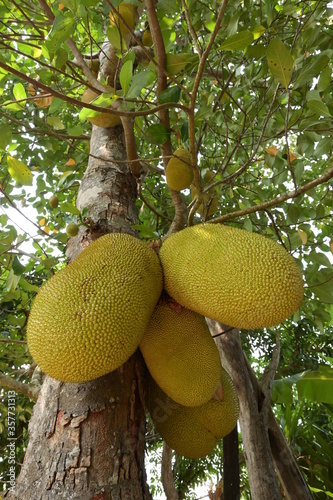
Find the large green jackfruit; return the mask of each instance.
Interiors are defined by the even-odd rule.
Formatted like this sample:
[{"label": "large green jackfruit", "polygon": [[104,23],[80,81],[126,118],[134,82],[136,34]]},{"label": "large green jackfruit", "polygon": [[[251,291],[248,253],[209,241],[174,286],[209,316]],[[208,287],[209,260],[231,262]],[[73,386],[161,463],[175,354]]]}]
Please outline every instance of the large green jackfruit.
[{"label": "large green jackfruit", "polygon": [[149,323],[148,327],[140,344],[140,348],[148,368],[152,376],[165,393],[175,401],[185,406],[197,406],[206,402],[213,396],[219,384],[222,370],[219,353],[203,316],[187,309],[172,301],[163,298],[156,306]]},{"label": "large green jackfruit", "polygon": [[146,405],[157,430],[167,444],[179,454],[189,458],[196,459],[204,457],[213,451],[219,439],[230,433],[236,425],[239,413],[238,398],[233,383],[226,371],[222,369],[221,381],[222,385],[222,400],[212,399],[202,405],[195,407],[186,407],[177,403],[167,396],[151,377],[149,377],[146,395]]},{"label": "large green jackfruit", "polygon": [[174,153],[174,155],[169,161],[166,167],[165,172],[167,185],[173,190],[180,191],[189,187],[193,180],[194,174],[193,169],[191,165],[191,155],[189,151],[184,149],[177,149]]},{"label": "large green jackfruit", "polygon": [[205,316],[233,327],[248,329],[267,327],[278,324],[292,315],[300,306],[303,296],[303,284],[302,275],[295,259],[279,244],[258,234],[223,225],[211,224],[198,224],[167,237],[160,250],[160,254],[164,275],[164,286],[168,294],[182,305]]},{"label": "large green jackfruit", "polygon": [[44,284],[35,299],[29,316],[27,330],[27,341],[32,356],[43,371],[55,379],[66,382],[79,382],[94,379],[114,370],[123,364],[139,346],[162,289],[162,271],[158,257],[154,251],[137,238],[126,234],[112,233],[101,237],[89,245],[75,260],[52,277]]}]

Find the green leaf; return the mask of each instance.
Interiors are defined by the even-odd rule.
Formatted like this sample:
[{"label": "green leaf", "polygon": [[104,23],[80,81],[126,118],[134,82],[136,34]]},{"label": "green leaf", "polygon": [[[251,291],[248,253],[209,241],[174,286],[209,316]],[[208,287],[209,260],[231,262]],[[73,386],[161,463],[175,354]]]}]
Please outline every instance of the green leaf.
[{"label": "green leaf", "polygon": [[23,162],[11,156],[7,156],[8,171],[12,178],[18,183],[22,185],[26,185],[28,186],[32,185],[33,178],[32,173],[28,166]]},{"label": "green leaf", "polygon": [[24,272],[25,268],[25,266],[20,263],[20,262],[16,255],[13,260],[12,266],[13,272],[14,270],[15,275],[19,276]]},{"label": "green leaf", "polygon": [[25,89],[22,83],[16,83],[13,89],[13,94],[16,100],[16,101],[20,101],[19,104],[21,105],[22,109],[26,103],[26,94]]},{"label": "green leaf", "polygon": [[20,279],[20,276],[15,275],[13,269],[11,269],[7,277],[6,282],[6,287],[8,292],[14,291],[16,288]]},{"label": "green leaf", "polygon": [[69,202],[63,202],[65,203],[61,203],[59,207],[61,211],[69,213],[76,215],[80,215],[80,212],[78,208]]},{"label": "green leaf", "polygon": [[70,12],[66,12],[65,16],[60,10],[55,18],[52,28],[48,35],[47,40],[48,44],[47,45],[48,50],[55,52],[59,49],[62,43],[72,36],[74,28],[76,22],[73,16]]},{"label": "green leaf", "polygon": [[239,50],[243,50],[247,47],[253,42],[254,38],[254,34],[251,32],[246,30],[232,35],[225,40],[220,47],[220,49],[230,51]]},{"label": "green leaf", "polygon": [[182,71],[189,65],[194,66],[198,61],[198,56],[191,54],[186,54],[180,53],[178,54],[166,54],[166,69],[170,76],[174,76],[178,74]]},{"label": "green leaf", "polygon": [[313,81],[311,80],[318,75],[322,70],[328,66],[330,58],[326,55],[318,55],[320,54],[310,57],[305,65],[301,70],[297,76],[293,88],[296,89],[303,86],[303,85]]},{"label": "green leaf", "polygon": [[277,39],[272,39],[268,46],[266,55],[269,68],[273,77],[287,89],[289,85],[291,78],[293,66],[293,59],[291,54],[281,40]]},{"label": "green leaf", "polygon": [[5,124],[7,125],[0,125],[0,149],[4,151],[6,150],[6,148],[11,141],[12,139],[12,133],[9,124]]},{"label": "green leaf", "polygon": [[128,90],[132,79],[133,73],[133,63],[130,59],[123,64],[123,65],[120,72],[119,78],[122,89],[124,93],[125,96]]},{"label": "green leaf", "polygon": [[156,78],[156,74],[152,71],[147,69],[140,72],[134,75],[132,79],[131,84],[126,96],[129,99],[134,99],[140,96],[141,92],[144,88],[149,86]]},{"label": "green leaf", "polygon": [[180,87],[179,87],[175,85],[169,87],[160,93],[159,98],[159,104],[163,104],[171,102],[177,103],[180,99],[181,91]]},{"label": "green leaf", "polygon": [[65,128],[65,126],[59,117],[55,116],[48,116],[47,119],[47,123],[51,126],[56,130],[64,130]]},{"label": "green leaf", "polygon": [[311,285],[310,289],[323,303],[328,304],[333,304],[333,270],[330,268],[326,268],[319,270],[316,274],[316,279],[321,283],[317,285]]},{"label": "green leaf", "polygon": [[329,117],[331,117],[331,114],[328,108],[322,101],[316,100],[311,100],[307,102],[307,104],[308,108],[312,111],[320,116]]},{"label": "green leaf", "polygon": [[158,144],[163,144],[168,140],[170,136],[170,132],[164,125],[160,124],[154,124],[150,126],[145,130],[146,139],[153,143]]},{"label": "green leaf", "polygon": [[106,32],[107,37],[112,46],[116,49],[119,50],[126,46],[125,40],[124,39],[120,31],[117,26],[113,26],[109,25]]},{"label": "green leaf", "polygon": [[305,398],[317,402],[332,404],[333,402],[333,393],[332,389],[333,385],[333,368],[326,365],[320,365],[317,371],[308,371],[296,382],[299,398]]}]

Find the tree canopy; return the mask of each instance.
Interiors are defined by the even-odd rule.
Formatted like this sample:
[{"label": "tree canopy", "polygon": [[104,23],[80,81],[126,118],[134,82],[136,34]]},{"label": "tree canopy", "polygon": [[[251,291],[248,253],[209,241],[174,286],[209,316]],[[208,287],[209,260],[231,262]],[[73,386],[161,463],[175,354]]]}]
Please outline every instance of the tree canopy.
[{"label": "tree canopy", "polygon": [[[228,224],[262,234],[280,243],[297,259],[304,273],[305,300],[292,318],[274,329],[241,332],[243,347],[258,376],[262,375],[270,360],[277,332],[281,341],[281,356],[273,391],[274,411],[316,498],[333,497],[332,468],[333,409],[332,388],[333,371],[332,326],[333,317],[332,212],[333,203],[332,124],[332,33],[333,6],[329,2],[302,0],[253,0],[212,2],[188,0],[131,1],[137,11],[131,35],[111,22],[118,0],[3,1],[0,7],[0,181],[1,199],[0,271],[1,374],[2,392],[0,434],[4,451],[8,436],[8,390],[17,391],[16,404],[18,461],[23,462],[29,420],[40,377],[27,349],[25,332],[30,306],[42,283],[64,265],[68,223],[89,227],[91,222],[84,207],[80,212],[74,201],[88,162],[91,124],[87,118],[103,113],[119,116],[124,128],[128,161],[137,183],[138,236],[147,241],[155,240],[174,230],[203,221]],[[178,456],[175,467],[176,483],[181,495],[193,498],[191,491],[206,476],[221,477],[222,464],[218,450],[205,460],[192,462]],[[190,151],[194,175],[193,185],[179,193],[168,188],[163,170],[173,152],[180,147]],[[113,78],[97,76],[99,58],[105,56],[114,67]],[[161,442],[148,424],[148,442],[156,462]],[[242,498],[250,498],[245,466],[242,470]],[[95,89],[95,100],[81,101],[86,88]],[[0,460],[1,481],[6,481],[7,462]],[[57,196],[57,206],[50,207],[50,196]],[[107,41],[113,45],[112,55],[107,50]],[[151,488],[158,492],[158,478]]]}]

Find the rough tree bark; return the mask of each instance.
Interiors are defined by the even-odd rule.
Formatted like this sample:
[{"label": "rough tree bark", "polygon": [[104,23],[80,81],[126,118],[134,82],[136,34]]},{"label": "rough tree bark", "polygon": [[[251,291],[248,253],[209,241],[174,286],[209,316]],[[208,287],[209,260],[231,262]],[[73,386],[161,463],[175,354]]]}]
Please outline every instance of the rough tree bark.
[{"label": "rough tree bark", "polygon": [[207,319],[208,324],[213,335],[220,334],[215,340],[220,353],[222,364],[233,379],[239,397],[240,407],[240,424],[244,446],[244,454],[248,471],[252,499],[258,500],[277,499],[281,497],[277,480],[277,476],[283,488],[285,497],[290,500],[309,500],[313,498],[306,482],[300,471],[290,448],[286,441],[270,407],[266,415],[263,409],[263,402],[265,398],[259,383],[245,357],[241,347],[239,331],[228,327],[217,322]]},{"label": "rough tree bark", "polygon": [[[43,500],[60,499],[73,500],[150,499],[150,493],[147,484],[144,464],[145,428],[145,415],[140,390],[144,365],[138,350],[121,368],[101,378],[83,384],[64,384],[46,377],[33,413],[29,428],[30,438],[25,460],[14,490],[7,492],[6,499]],[[70,240],[67,252],[68,261],[72,261],[89,242],[107,232],[124,232],[134,234],[131,226],[138,220],[135,208],[136,192],[136,182],[127,165],[122,126],[109,129],[94,127],[92,131],[89,163],[78,193],[77,205],[80,210],[84,207],[88,208],[87,221],[89,227],[81,226],[78,236]]]}]

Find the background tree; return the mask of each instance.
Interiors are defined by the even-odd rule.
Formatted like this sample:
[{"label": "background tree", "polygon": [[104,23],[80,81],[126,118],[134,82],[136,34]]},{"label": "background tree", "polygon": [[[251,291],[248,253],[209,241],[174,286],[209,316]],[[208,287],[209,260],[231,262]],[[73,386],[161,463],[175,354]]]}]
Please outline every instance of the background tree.
[{"label": "background tree", "polygon": [[[332,85],[331,64],[332,10],[327,2],[284,0],[230,2],[158,1],[133,2],[135,17],[114,22],[116,1],[85,0],[4,2],[0,5],[1,33],[0,71],[1,229],[1,382],[3,386],[1,441],[5,459],[0,462],[2,481],[10,488],[9,465],[12,424],[11,395],[15,391],[15,456],[17,477],[28,441],[27,424],[43,379],[44,381],[30,426],[30,441],[23,469],[9,498],[67,498],[126,498],[149,498],[144,469],[145,414],[140,396],[145,368],[137,352],[123,368],[88,384],[62,384],[42,375],[32,361],[25,342],[25,329],[31,303],[41,284],[79,254],[82,248],[99,234],[116,231],[132,233],[151,241],[196,222],[226,223],[260,233],[283,244],[302,263],[305,280],[305,301],[291,319],[272,330],[221,333],[222,325],[212,325],[224,361],[232,373],[242,404],[253,418],[262,418],[254,447],[246,439],[246,430],[242,428],[246,457],[253,457],[246,470],[241,459],[241,498],[265,498],[283,495],[292,498],[288,484],[309,495],[301,476],[288,476],[292,458],[288,455],[288,467],[276,458],[285,448],[269,406],[271,392],[277,420],[316,499],[332,496],[332,390],[332,309],[333,297],[332,240]],[[223,472],[220,448],[205,460],[188,462],[180,456],[173,461],[176,493],[181,499],[206,477],[221,479]],[[164,168],[178,146],[189,149],[195,178],[191,190],[173,191],[165,183]],[[92,126],[87,119],[100,113],[122,122],[111,128]],[[71,222],[79,225],[79,234],[69,239],[65,229]],[[93,103],[81,102],[86,88],[96,91]],[[150,424],[147,443],[161,446]],[[240,371],[250,390],[246,395],[240,390]],[[259,444],[267,451],[267,457],[259,457]],[[58,200],[52,209],[49,200],[53,194]],[[260,387],[243,354],[261,381]],[[229,354],[238,352],[233,365]]]}]

